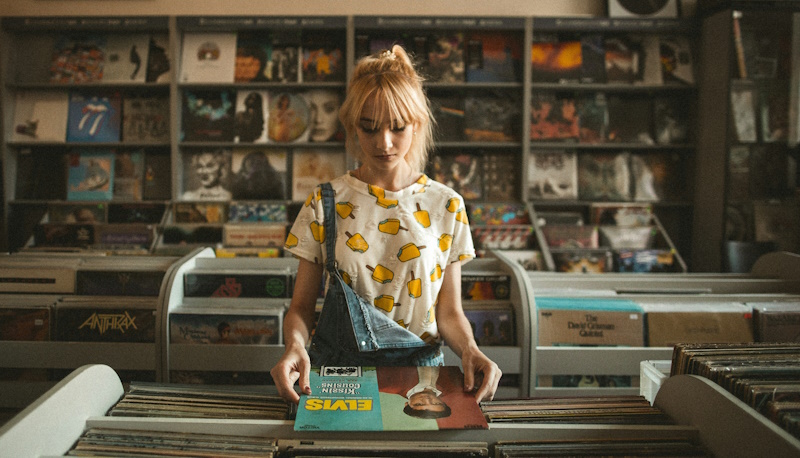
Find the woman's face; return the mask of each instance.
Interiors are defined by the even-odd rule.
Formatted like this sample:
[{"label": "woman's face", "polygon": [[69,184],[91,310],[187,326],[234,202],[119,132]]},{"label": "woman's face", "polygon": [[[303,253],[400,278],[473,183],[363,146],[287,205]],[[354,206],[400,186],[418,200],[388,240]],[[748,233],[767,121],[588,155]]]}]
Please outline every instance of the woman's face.
[{"label": "woman's face", "polygon": [[392,119],[388,113],[384,113],[380,106],[376,106],[375,99],[366,101],[357,125],[357,134],[360,147],[362,151],[362,159],[364,164],[377,171],[387,171],[399,166],[407,166],[405,159],[411,147],[415,126],[401,119]]},{"label": "woman's face", "polygon": [[330,140],[339,129],[338,111],[340,104],[340,96],[336,91],[314,90],[306,93],[305,95],[309,105],[310,115],[310,123],[311,127],[310,140],[314,142],[322,142]]},{"label": "woman's face", "polygon": [[212,153],[200,153],[196,159],[196,166],[195,170],[203,188],[210,188],[215,186],[219,183],[220,175],[220,165]]}]

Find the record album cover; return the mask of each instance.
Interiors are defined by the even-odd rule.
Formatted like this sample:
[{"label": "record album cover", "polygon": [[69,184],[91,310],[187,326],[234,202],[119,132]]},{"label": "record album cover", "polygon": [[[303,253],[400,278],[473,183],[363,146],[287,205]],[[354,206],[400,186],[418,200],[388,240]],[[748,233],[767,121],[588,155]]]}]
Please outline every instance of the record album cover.
[{"label": "record album cover", "polygon": [[521,80],[522,58],[521,40],[508,33],[496,32],[481,32],[475,31],[467,34],[465,51],[466,81],[471,82],[512,82]]},{"label": "record album cover", "polygon": [[146,82],[166,83],[170,81],[171,77],[171,71],[170,73],[172,59],[169,50],[169,35],[165,33],[155,33],[150,36],[149,49],[146,72]]},{"label": "record album cover", "polygon": [[67,133],[67,142],[119,142],[121,137],[122,103],[122,96],[118,93],[99,95],[87,93],[72,92],[69,99]]},{"label": "record album cover", "polygon": [[156,143],[161,142],[165,143],[169,141],[170,131],[170,102],[168,97],[152,96],[127,96],[123,98],[122,125],[122,142],[141,142],[145,143],[152,142]]},{"label": "record album cover", "polygon": [[529,197],[536,199],[577,199],[578,195],[577,160],[577,154],[573,151],[552,151],[546,150],[532,152],[530,157],[528,175]]},{"label": "record album cover", "polygon": [[631,173],[629,163],[630,153],[625,152],[615,153],[606,153],[594,152],[590,154],[581,154],[578,158],[578,185],[579,197],[584,200],[626,201],[631,200]]},{"label": "record album cover", "polygon": [[212,149],[183,155],[183,200],[230,200],[232,196],[231,191],[231,151],[224,149]]},{"label": "record album cover", "polygon": [[309,107],[307,101],[302,95],[289,92],[277,91],[270,92],[269,102],[268,135],[269,140],[278,143],[287,143],[307,140],[309,132]]},{"label": "record album cover", "polygon": [[232,161],[231,190],[233,199],[242,200],[285,200],[287,196],[287,152],[278,150],[242,149],[237,149],[233,152]]},{"label": "record album cover", "polygon": [[238,90],[235,112],[234,135],[233,140],[238,143],[267,143],[267,137],[268,104],[269,96],[267,91],[259,90]]},{"label": "record album cover", "polygon": [[68,185],[67,200],[111,200],[113,196],[113,187],[115,168],[115,155],[113,151],[101,150],[82,150],[84,151],[68,154]]},{"label": "record album cover", "polygon": [[10,138],[14,141],[29,142],[41,141],[46,142],[62,142],[66,140],[69,107],[69,94],[59,91],[21,91],[16,94],[14,112],[13,131]]},{"label": "record album cover", "polygon": [[446,32],[442,31],[433,33],[428,37],[427,58],[423,66],[424,71],[428,74],[431,82],[454,83],[464,81],[465,77],[464,42],[464,34],[461,32]]},{"label": "record album cover", "polygon": [[106,36],[99,34],[87,34],[83,35],[62,35],[56,39],[50,69],[50,83],[87,83],[98,82],[102,80],[105,61]]},{"label": "record album cover", "polygon": [[459,154],[457,155],[436,155],[432,160],[432,178],[437,181],[446,185],[462,195],[465,200],[481,199],[483,195],[482,174],[481,156],[471,154]]},{"label": "record album cover", "polygon": [[580,81],[583,73],[582,44],[579,39],[569,39],[550,36],[535,38],[531,48],[531,58],[533,82],[556,83],[576,83]]},{"label": "record album cover", "polygon": [[237,36],[235,32],[220,32],[216,33],[200,32],[185,32],[183,36],[180,81],[185,82],[224,83],[232,83],[234,79],[236,52],[236,42]]},{"label": "record album cover", "polygon": [[107,37],[105,58],[102,82],[133,83],[144,83],[146,79],[146,74],[150,45],[150,34],[112,34]]},{"label": "record album cover", "polygon": [[530,134],[531,140],[557,141],[576,140],[580,139],[580,124],[578,108],[575,96],[569,93],[559,93],[538,91],[532,94],[530,112],[531,117]]},{"label": "record album cover", "polygon": [[303,35],[302,58],[302,82],[316,82],[345,81],[345,60],[344,55],[345,43],[341,40],[336,40],[328,31],[309,31]]},{"label": "record album cover", "polygon": [[183,141],[190,141],[232,142],[234,138],[236,92],[232,90],[187,90],[183,92],[182,127]]},{"label": "record album cover", "polygon": [[472,393],[463,390],[463,374],[458,366],[396,367],[344,367],[324,366],[311,371],[311,395],[301,395],[294,426],[295,431],[388,431],[403,430],[407,431],[461,429],[484,429],[489,428]]},{"label": "record album cover", "polygon": [[283,310],[265,308],[261,310],[245,310],[233,308],[204,313],[195,309],[191,312],[178,309],[170,314],[170,343],[185,344],[217,344],[240,345],[275,345],[280,343],[282,316]]},{"label": "record album cover", "polygon": [[128,151],[118,151],[115,156],[114,174],[113,195],[113,200],[122,200],[139,201],[143,199],[144,162],[145,154],[143,150]]},{"label": "record album cover", "polygon": [[309,197],[316,186],[346,173],[346,155],[344,151],[328,150],[300,149],[302,150],[295,150],[292,156],[292,186],[291,199],[295,201],[304,201]]}]

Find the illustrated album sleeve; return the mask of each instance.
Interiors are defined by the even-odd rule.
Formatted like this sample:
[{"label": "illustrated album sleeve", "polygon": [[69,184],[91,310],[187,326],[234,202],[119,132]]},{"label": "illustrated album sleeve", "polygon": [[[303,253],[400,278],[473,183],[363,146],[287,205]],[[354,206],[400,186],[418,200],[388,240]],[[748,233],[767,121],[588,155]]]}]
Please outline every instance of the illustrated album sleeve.
[{"label": "illustrated album sleeve", "polygon": [[462,371],[458,366],[398,367],[365,367],[353,366],[345,367],[323,366],[311,370],[310,377],[311,395],[301,395],[296,416],[294,429],[298,431],[382,431],[405,430],[488,429],[487,424],[472,392],[464,392]]}]

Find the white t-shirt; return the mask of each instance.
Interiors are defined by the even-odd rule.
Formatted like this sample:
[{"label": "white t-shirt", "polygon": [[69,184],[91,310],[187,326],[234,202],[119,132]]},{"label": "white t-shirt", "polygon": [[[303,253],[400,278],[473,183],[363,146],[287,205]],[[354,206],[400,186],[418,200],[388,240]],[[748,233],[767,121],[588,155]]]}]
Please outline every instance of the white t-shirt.
[{"label": "white t-shirt", "polygon": [[[370,300],[391,318],[427,342],[439,337],[434,308],[441,288],[444,270],[452,262],[465,262],[475,257],[475,252],[463,199],[458,193],[424,175],[414,184],[397,192],[385,191],[346,174],[330,181],[335,193],[337,238],[335,258],[344,278],[359,295]],[[294,255],[322,265],[325,259],[324,238],[324,214],[319,185],[305,202],[287,238],[285,248]]]}]

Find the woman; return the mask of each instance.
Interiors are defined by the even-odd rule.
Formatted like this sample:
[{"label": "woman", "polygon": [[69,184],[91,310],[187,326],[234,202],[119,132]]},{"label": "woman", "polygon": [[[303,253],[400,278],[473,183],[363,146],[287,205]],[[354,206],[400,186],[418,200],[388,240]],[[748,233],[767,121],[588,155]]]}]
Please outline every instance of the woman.
[{"label": "woman", "polygon": [[331,90],[317,89],[306,92],[304,95],[309,105],[310,123],[310,129],[309,141],[314,142],[324,142],[333,140],[339,130],[339,122],[337,114],[340,104],[340,96],[338,92]]},{"label": "woman", "polygon": [[[303,393],[310,394],[309,373],[312,365],[370,365],[374,366],[443,365],[443,357],[439,345],[442,340],[460,357],[465,376],[464,388],[475,391],[476,402],[493,399],[501,374],[498,366],[479,350],[461,304],[461,263],[475,257],[462,197],[452,190],[421,173],[433,142],[432,116],[419,77],[403,48],[395,45],[392,50],[362,59],[356,67],[339,116],[347,134],[346,147],[360,164],[357,169],[330,182],[335,194],[336,212],[327,212],[335,222],[335,234],[324,233],[326,189],[317,188],[303,206],[287,239],[286,249],[300,259],[291,306],[284,320],[285,353],[271,372],[280,396],[297,404],[299,397],[292,387],[297,381]],[[322,275],[327,267],[333,280],[342,281],[373,305],[364,309],[364,314],[373,314],[389,323],[388,327],[367,329],[380,337],[402,335],[400,346],[408,345],[414,353],[407,356],[373,358],[373,353],[340,347],[336,336],[329,336],[331,315],[327,298],[310,349],[306,347],[315,318],[315,307]],[[335,269],[331,268],[328,246],[332,246],[333,234],[338,242],[334,247]],[[347,333],[358,337],[363,329],[351,329]],[[352,346],[366,345],[365,341],[357,338]]]}]

